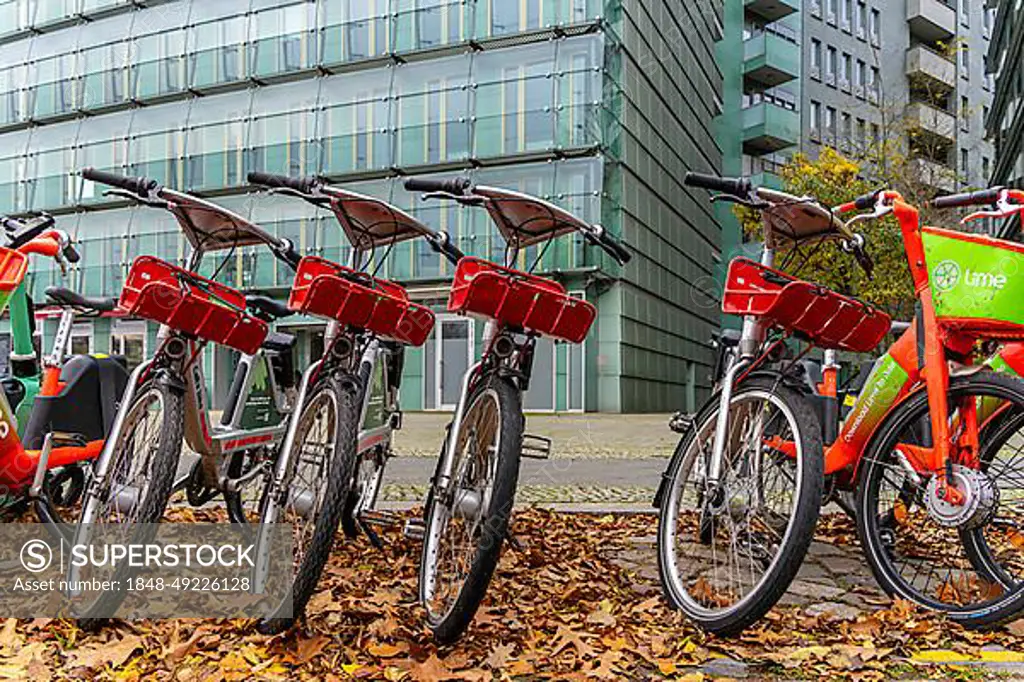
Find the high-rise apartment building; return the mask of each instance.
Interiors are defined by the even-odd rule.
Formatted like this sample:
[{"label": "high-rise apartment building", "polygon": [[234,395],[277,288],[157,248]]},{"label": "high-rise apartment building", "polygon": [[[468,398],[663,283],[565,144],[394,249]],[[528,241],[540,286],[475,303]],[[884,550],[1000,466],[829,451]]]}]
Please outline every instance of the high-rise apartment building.
[{"label": "high-rise apartment building", "polygon": [[986,184],[996,161],[993,148],[986,140],[985,119],[993,105],[994,79],[986,73],[985,59],[994,25],[994,13],[980,0],[831,0],[791,0],[727,0],[726,39],[735,41],[728,53],[743,57],[722,66],[728,72],[739,61],[743,81],[739,102],[726,100],[725,110],[738,106],[743,131],[740,169],[770,184],[778,182],[772,174],[796,149],[814,155],[825,144],[854,157],[870,157],[882,139],[901,139],[900,152],[911,156],[912,170],[924,186],[937,193]]},{"label": "high-rise apartment building", "polygon": [[[686,169],[720,170],[721,154],[710,125],[720,111],[721,74],[713,55],[721,33],[720,0],[260,0],[8,0],[0,3],[0,214],[51,211],[80,244],[83,257],[68,285],[88,295],[116,295],[135,256],[148,253],[183,263],[187,245],[168,214],[111,200],[75,172],[86,166],[155,178],[168,186],[209,196],[298,244],[302,252],[345,262],[347,247],[333,219],[294,199],[254,197],[244,181],[249,170],[322,175],[362,192],[390,200],[452,234],[465,252],[501,260],[503,243],[482,212],[422,202],[401,187],[405,176],[469,174],[476,182],[507,186],[547,198],[625,238],[637,255],[624,270],[578,239],[564,238],[542,252],[530,248],[519,265],[538,267],[599,307],[598,322],[583,347],[540,343],[526,409],[635,411],[692,408],[707,384],[710,333],[719,320],[715,309],[692,305],[692,285],[710,274],[720,249],[720,230],[704,197],[683,190],[681,178]],[[408,409],[441,409],[454,403],[460,375],[477,351],[483,325],[443,314],[450,267],[421,243],[397,246],[379,274],[406,283],[414,297],[439,311],[436,331],[425,347],[408,353],[402,403]],[[74,350],[125,353],[135,362],[153,349],[155,328],[147,322],[117,316],[82,322],[74,331]],[[218,279],[244,289],[286,296],[292,274],[260,248],[244,248],[220,267]],[[205,358],[216,404],[225,394],[235,360],[231,351],[211,348]],[[322,349],[322,325],[310,320],[289,321],[304,363]],[[31,286],[38,305],[45,287],[61,280],[49,265],[36,261]],[[42,348],[52,340],[53,321],[39,325]],[[212,273],[222,261],[211,257],[204,272]]]}]

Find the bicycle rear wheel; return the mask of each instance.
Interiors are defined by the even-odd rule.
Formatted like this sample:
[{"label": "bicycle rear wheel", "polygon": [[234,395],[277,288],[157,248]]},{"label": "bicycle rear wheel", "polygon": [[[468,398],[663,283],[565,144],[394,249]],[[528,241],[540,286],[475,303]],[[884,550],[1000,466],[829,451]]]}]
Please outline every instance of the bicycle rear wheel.
[{"label": "bicycle rear wheel", "polygon": [[[861,545],[876,580],[886,593],[944,613],[966,627],[993,627],[1016,618],[1024,606],[1024,585],[1012,577],[1021,575],[1020,550],[1014,545],[1021,517],[1019,492],[1007,500],[1001,493],[1004,483],[1014,490],[1024,464],[991,466],[994,458],[1003,447],[999,443],[983,442],[978,462],[953,459],[953,481],[966,498],[963,504],[953,505],[942,498],[940,477],[912,471],[907,453],[916,447],[931,448],[931,436],[922,427],[929,415],[926,391],[920,391],[896,406],[880,427],[862,462],[858,481],[857,524]],[[955,438],[962,427],[957,408],[977,400],[993,399],[1006,402],[1012,411],[1024,410],[1024,384],[1020,380],[990,372],[951,378],[948,392],[951,430]],[[998,436],[1003,444],[1020,441],[1019,421],[1009,423],[1015,430],[998,434],[985,429],[986,442]],[[1010,452],[1005,462],[1016,459]]]},{"label": "bicycle rear wheel", "polygon": [[438,489],[435,476],[426,511],[426,524],[419,579],[419,594],[436,641],[442,644],[454,642],[467,629],[482,601],[498,561],[512,511],[519,471],[524,423],[519,390],[506,379],[491,377],[474,390],[468,398],[458,433],[449,433],[456,443],[451,480],[445,489]]},{"label": "bicycle rear wheel", "polygon": [[726,636],[737,634],[763,616],[779,600],[798,571],[809,546],[818,517],[823,485],[822,443],[818,421],[804,397],[771,379],[753,378],[736,387],[729,406],[729,427],[718,486],[711,486],[707,480],[719,411],[717,394],[698,416],[693,427],[683,436],[668,467],[660,501],[658,533],[658,563],[663,589],[670,603],[707,631]]}]

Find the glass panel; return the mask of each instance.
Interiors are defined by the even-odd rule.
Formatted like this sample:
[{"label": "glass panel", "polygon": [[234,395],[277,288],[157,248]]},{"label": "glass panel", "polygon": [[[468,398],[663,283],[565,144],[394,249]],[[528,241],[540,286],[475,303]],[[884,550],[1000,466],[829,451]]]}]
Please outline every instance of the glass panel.
[{"label": "glass panel", "polygon": [[74,75],[75,71],[75,54],[65,54],[40,60],[34,64],[32,79],[35,84],[32,89],[33,97],[33,115],[37,118],[45,118],[71,112],[75,109]]},{"label": "glass panel", "polygon": [[138,37],[132,43],[132,80],[135,97],[145,99],[180,91],[185,87],[185,33],[182,28]]},{"label": "glass panel", "polygon": [[470,77],[471,57],[466,56],[440,60],[397,69],[393,91],[397,99],[395,127],[398,131],[397,162],[400,166],[420,165],[468,158],[470,153],[471,98]]},{"label": "glass panel", "polygon": [[190,80],[192,87],[201,88],[236,81],[246,77],[245,65],[242,52],[246,34],[246,18],[242,16],[235,16],[199,24],[192,28],[189,42]]},{"label": "glass panel", "polygon": [[472,13],[475,3],[468,3],[461,0],[395,0],[393,7],[395,11],[395,48],[398,52],[432,48],[447,44],[462,42],[468,38],[469,29],[472,25]]},{"label": "glass panel", "polygon": [[126,85],[127,73],[126,66],[129,47],[128,42],[119,42],[90,49],[83,50],[81,58],[82,62],[81,95],[82,106],[88,109],[116,103],[124,100],[126,96]]},{"label": "glass panel", "polygon": [[328,65],[386,55],[390,49],[391,18],[388,6],[389,0],[332,0],[321,5],[322,9],[323,42],[322,63]]},{"label": "glass panel", "polygon": [[191,110],[186,138],[186,166],[185,189],[190,190],[211,189],[243,185],[242,166],[248,126],[244,120],[251,108],[251,95],[247,92],[201,99]]},{"label": "glass panel", "polygon": [[323,173],[343,173],[358,170],[389,168],[392,164],[392,137],[389,131],[390,108],[389,91],[390,69],[374,69],[366,72],[325,78],[322,85],[324,96],[319,128],[321,132],[323,149]]},{"label": "glass panel", "polygon": [[555,409],[554,398],[554,381],[555,345],[552,339],[545,337],[540,337],[536,342],[533,365],[529,387],[524,397],[524,409],[548,411]]},{"label": "glass panel", "polygon": [[541,150],[554,146],[554,85],[552,77],[555,65],[555,47],[551,44],[517,50],[516,65],[510,67],[507,53],[481,54],[475,66],[475,80],[478,84],[476,96],[477,105],[475,135],[475,154],[477,158]]},{"label": "glass panel", "polygon": [[317,56],[315,33],[312,29],[314,24],[314,5],[308,2],[302,2],[255,13],[252,23],[253,34],[250,49],[250,68],[253,75],[270,75],[308,68],[313,65]]}]

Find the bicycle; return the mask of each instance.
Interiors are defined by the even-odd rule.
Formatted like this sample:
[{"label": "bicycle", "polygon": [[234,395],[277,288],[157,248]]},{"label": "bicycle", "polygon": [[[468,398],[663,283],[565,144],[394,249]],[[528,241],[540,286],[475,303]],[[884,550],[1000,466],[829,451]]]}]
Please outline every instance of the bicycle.
[{"label": "bicycle", "polygon": [[[1018,254],[1018,245],[919,225],[919,213],[895,192],[877,191],[830,211],[811,199],[753,186],[747,181],[688,174],[685,184],[722,192],[718,197],[762,211],[765,240],[760,263],[740,257],[731,262],[721,309],[744,317],[742,332],[723,360],[726,366],[719,390],[695,416],[678,416],[674,426],[683,433],[654,500],[659,510],[658,555],[662,585],[670,603],[709,632],[733,635],[759,619],[783,594],[799,568],[810,542],[822,500],[825,475],[833,486],[856,490],[856,516],[867,561],[886,592],[947,613],[951,619],[972,627],[994,626],[1011,618],[1024,606],[1024,590],[993,583],[968,556],[957,562],[950,548],[964,546],[960,534],[978,532],[991,524],[996,504],[987,473],[980,472],[979,404],[995,401],[1007,408],[1023,405],[1024,384],[1011,377],[971,366],[977,359],[976,344],[989,339],[1024,340],[1024,320],[1011,320],[990,300],[971,299],[972,316],[961,318],[956,305],[931,278],[929,270],[956,259],[966,244],[977,244],[988,258]],[[863,236],[852,232],[853,224],[893,214],[899,222],[919,301],[919,315],[866,380],[839,430],[835,362],[826,362],[822,411],[813,409],[805,382],[792,371],[796,361],[811,348],[870,352],[890,329],[890,317],[875,308],[772,268],[777,248],[837,238],[869,275],[873,267]],[[931,547],[917,531],[911,540],[892,535],[909,519],[927,525],[942,549],[919,557],[917,574],[906,577],[895,564],[896,552]],[[782,360],[785,342],[794,337],[809,344],[795,359]],[[879,514],[888,498],[878,491],[891,474],[895,502]],[[937,586],[931,583],[937,567],[947,570]],[[837,215],[874,209],[844,222]],[[722,566],[717,552],[724,544]]]},{"label": "bicycle", "polygon": [[[250,245],[266,244],[277,259],[294,269],[301,260],[290,241],[270,235],[243,217],[197,197],[163,187],[155,180],[128,177],[89,168],[82,171],[83,178],[114,187],[106,193],[172,213],[193,248],[186,269],[150,256],[139,256],[131,267],[117,305],[129,315],[159,323],[157,352],[133,370],[111,434],[95,463],[73,538],[74,544],[87,544],[93,532],[119,538],[112,528],[122,528],[132,542],[142,542],[162,516],[176,482],[174,476],[184,441],[200,456],[187,479],[176,484],[185,488],[189,502],[197,507],[222,494],[230,521],[244,528],[259,516],[256,506],[294,406],[285,390],[294,378],[291,359],[295,337],[269,330],[269,323],[292,314],[288,307],[265,296],[247,295],[196,273],[205,254]],[[212,342],[241,352],[220,423],[212,424],[201,357],[204,346]],[[121,591],[106,592],[80,610],[79,627],[94,628],[104,620],[92,614],[111,612],[125,596]],[[80,582],[78,568],[69,567],[69,583]],[[124,585],[119,566],[115,584]]]},{"label": "bicycle", "polygon": [[[58,535],[61,527],[59,507],[72,507],[82,493],[85,467],[97,457],[110,427],[108,418],[116,401],[119,379],[116,371],[126,374],[121,366],[112,360],[103,363],[84,356],[64,361],[76,310],[105,311],[113,304],[109,300],[87,299],[65,289],[52,287],[46,292],[63,310],[51,354],[44,360],[41,386],[37,377],[34,382],[38,387],[19,438],[18,422],[9,400],[13,387],[8,385],[0,395],[0,485],[14,500],[32,503],[39,519]],[[54,221],[50,215],[43,214],[28,221],[3,218],[7,247],[0,247],[0,312],[10,303],[20,302],[11,311],[12,329],[17,337],[31,329],[30,312],[24,283],[29,269],[29,256],[34,254],[54,258],[63,273],[80,258],[69,237],[63,230],[53,229]],[[27,401],[32,391],[20,383],[29,375],[24,366],[14,393],[17,403]],[[99,377],[101,365],[108,376]],[[83,400],[87,405],[74,405]]]},{"label": "bicycle", "polygon": [[422,346],[433,329],[434,315],[429,308],[411,302],[403,287],[366,271],[377,249],[423,236],[437,250],[451,249],[447,236],[437,234],[401,210],[377,199],[334,187],[318,179],[251,173],[249,182],[332,211],[352,247],[348,268],[311,255],[300,261],[288,305],[294,311],[328,320],[323,355],[305,370],[299,385],[301,411],[294,414],[261,504],[261,528],[282,522],[292,524],[295,549],[291,604],[282,604],[277,613],[256,625],[261,634],[275,634],[288,628],[304,611],[326,563],[339,522],[350,536],[362,529],[378,548],[382,543],[371,525],[387,520],[369,513],[375,504],[387,459],[391,456],[391,436],[401,423],[398,397],[405,346]]},{"label": "bicycle", "polygon": [[[408,526],[410,534],[423,536],[418,593],[437,643],[452,643],[468,628],[484,596],[506,538],[515,495],[521,456],[546,458],[550,451],[550,440],[524,434],[525,420],[522,410],[522,395],[529,383],[535,342],[541,335],[569,343],[582,343],[597,313],[591,304],[569,295],[558,282],[512,268],[520,249],[578,231],[622,266],[630,260],[631,254],[600,225],[589,225],[557,206],[519,192],[473,184],[465,178],[442,181],[413,179],[406,182],[407,190],[426,193],[424,198],[450,200],[465,206],[484,207],[507,243],[506,267],[451,251],[445,255],[457,263],[447,310],[486,319],[482,357],[465,372],[458,403],[445,438],[426,499],[423,522]],[[465,556],[456,556],[461,547]]]}]

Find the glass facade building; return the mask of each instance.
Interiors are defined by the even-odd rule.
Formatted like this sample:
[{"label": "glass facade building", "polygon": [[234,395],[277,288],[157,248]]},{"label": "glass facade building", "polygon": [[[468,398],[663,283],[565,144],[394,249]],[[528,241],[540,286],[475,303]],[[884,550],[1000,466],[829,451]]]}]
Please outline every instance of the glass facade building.
[{"label": "glass facade building", "polygon": [[[302,252],[345,262],[347,246],[334,218],[296,200],[254,194],[244,180],[250,170],[318,175],[391,201],[452,234],[465,252],[501,260],[504,244],[484,212],[422,202],[401,187],[407,176],[469,174],[476,182],[506,186],[547,198],[623,236],[639,253],[624,270],[574,237],[522,254],[521,265],[533,263],[600,307],[599,320],[583,348],[543,346],[527,406],[539,410],[665,410],[686,408],[707,385],[708,341],[715,311],[693,310],[688,289],[709,272],[720,245],[717,224],[679,182],[688,167],[717,168],[721,158],[708,127],[717,110],[720,77],[710,52],[721,25],[719,2],[631,2],[627,0],[193,0],[126,2],[119,0],[14,0],[0,5],[0,214],[48,211],[79,241],[83,259],[65,282],[49,263],[33,263],[32,294],[42,304],[44,287],[60,282],[87,295],[116,295],[135,256],[148,253],[183,263],[188,247],[170,215],[111,199],[75,173],[86,166],[153,178],[168,186],[208,196],[297,244]],[[446,407],[453,379],[475,350],[483,325],[442,317],[428,346],[409,355],[403,401],[409,410]],[[285,296],[293,275],[264,249],[250,248],[209,256],[203,272],[236,287]],[[450,268],[422,243],[405,243],[384,258],[378,274],[406,283],[413,296],[442,308]],[[78,347],[140,355],[152,347],[154,330],[144,322],[115,318],[82,323]],[[228,351],[210,349],[207,359],[216,403],[227,389],[234,359]],[[310,320],[281,323],[298,334],[301,361],[319,352],[320,326]],[[45,349],[53,323],[42,325]]]},{"label": "glass facade building", "polygon": [[[995,80],[995,95],[987,120],[987,130],[997,149],[997,158],[992,171],[991,184],[1024,187],[1024,66],[1024,0],[1005,0],[995,3],[998,9],[992,29],[993,33],[988,56],[988,66],[991,78]],[[1018,221],[1006,227],[1016,229]]]}]

